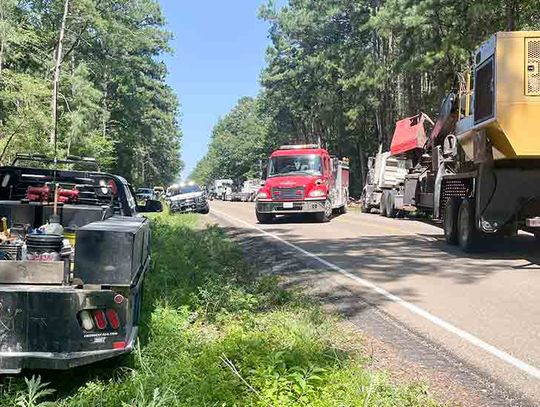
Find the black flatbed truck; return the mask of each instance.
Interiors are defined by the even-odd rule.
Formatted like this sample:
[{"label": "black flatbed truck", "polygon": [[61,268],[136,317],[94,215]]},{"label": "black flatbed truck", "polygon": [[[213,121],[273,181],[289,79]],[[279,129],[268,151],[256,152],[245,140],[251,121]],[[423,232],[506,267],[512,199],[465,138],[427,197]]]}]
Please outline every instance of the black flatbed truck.
[{"label": "black flatbed truck", "polygon": [[[21,157],[11,166],[0,167],[0,217],[5,217],[13,233],[18,225],[26,225],[24,229],[34,229],[45,223],[54,209],[50,202],[28,200],[28,188],[54,184],[58,188],[77,190],[77,200],[57,205],[57,215],[62,226],[75,231],[75,253],[58,261],[31,261],[5,256],[0,261],[0,374],[16,374],[25,369],[67,369],[115,357],[129,352],[133,349],[139,328],[143,281],[150,266],[150,227],[147,219],[139,215],[140,211],[155,212],[162,210],[159,201],[147,201],[144,208],[137,206],[132,188],[123,177],[98,171],[72,170],[81,160],[71,159],[60,161],[25,155],[22,160],[38,165],[26,166],[17,165]],[[0,244],[0,253],[5,249]]]}]

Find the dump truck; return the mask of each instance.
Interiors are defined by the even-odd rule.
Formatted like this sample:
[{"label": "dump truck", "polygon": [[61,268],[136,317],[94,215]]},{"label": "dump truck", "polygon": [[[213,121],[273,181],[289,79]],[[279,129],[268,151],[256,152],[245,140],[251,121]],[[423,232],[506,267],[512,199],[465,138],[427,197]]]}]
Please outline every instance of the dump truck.
[{"label": "dump truck", "polygon": [[393,157],[411,160],[411,166],[403,182],[383,192],[381,200],[385,214],[393,216],[399,211],[420,210],[443,222],[445,239],[449,244],[458,245],[465,251],[475,251],[488,236],[513,235],[519,230],[527,231],[540,238],[540,139],[538,133],[540,126],[540,31],[525,31],[521,32],[500,32],[492,36],[474,52],[472,66],[459,76],[459,89],[449,94],[442,103],[438,118],[429,136],[423,139],[423,131],[415,126],[414,117],[398,122],[391,145],[397,145],[400,140],[404,146],[398,154],[392,153]]},{"label": "dump truck", "polygon": [[346,213],[349,197],[349,163],[347,158],[340,159],[330,155],[327,150],[316,145],[284,145],[272,153],[268,161],[266,179],[263,187],[259,189],[256,200],[256,217],[260,223],[269,223],[278,215],[303,214],[311,214],[319,222],[328,222],[334,211]]},{"label": "dump truck", "polygon": [[162,210],[160,201],[146,200],[143,207],[137,206],[134,191],[124,178],[96,170],[74,170],[82,161],[70,158],[64,160],[48,159],[42,156],[19,155],[11,166],[0,167],[0,217],[1,221],[0,242],[0,374],[15,374],[24,369],[66,369],[122,355],[134,348],[141,316],[142,283],[150,266],[150,225],[147,219],[138,214],[143,211],[154,212]]}]

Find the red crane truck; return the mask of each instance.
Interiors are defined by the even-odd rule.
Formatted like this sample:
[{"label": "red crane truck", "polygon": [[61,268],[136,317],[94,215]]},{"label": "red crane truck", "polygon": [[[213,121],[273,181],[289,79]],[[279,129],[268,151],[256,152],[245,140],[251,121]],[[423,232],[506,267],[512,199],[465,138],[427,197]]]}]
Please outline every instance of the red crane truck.
[{"label": "red crane truck", "polygon": [[330,155],[327,150],[315,145],[286,145],[273,152],[269,158],[265,184],[259,191],[256,200],[256,215],[259,223],[270,223],[277,215],[300,214],[312,214],[318,222],[328,222],[334,210],[344,214],[347,210],[349,194],[349,167],[347,159],[339,159]]}]

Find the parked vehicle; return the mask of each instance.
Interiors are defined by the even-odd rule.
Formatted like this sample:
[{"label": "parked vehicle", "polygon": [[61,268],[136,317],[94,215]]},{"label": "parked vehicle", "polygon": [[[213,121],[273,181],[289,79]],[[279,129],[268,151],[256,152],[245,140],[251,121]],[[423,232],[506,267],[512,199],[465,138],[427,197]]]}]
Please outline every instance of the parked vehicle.
[{"label": "parked vehicle", "polygon": [[392,156],[390,152],[380,152],[374,157],[369,157],[368,162],[368,169],[366,182],[361,195],[360,202],[362,212],[369,213],[373,208],[381,209],[382,198],[384,191],[395,189],[402,185],[407,174],[409,165],[408,160]]},{"label": "parked vehicle", "polygon": [[540,238],[540,139],[537,134],[540,122],[540,32],[504,32],[495,34],[475,51],[473,67],[460,76],[460,89],[449,94],[442,104],[437,122],[427,139],[421,140],[422,132],[412,117],[398,122],[391,148],[406,140],[399,154],[392,151],[392,158],[405,157],[413,162],[404,180],[383,191],[380,204],[381,212],[392,218],[398,211],[417,210],[430,214],[434,219],[443,220],[446,241],[450,244],[457,244],[465,251],[475,251],[485,237],[497,235],[513,235],[520,229],[533,233]]},{"label": "parked vehicle", "polygon": [[154,196],[157,200],[158,199],[164,196],[165,192],[165,191],[164,187],[160,186],[154,186],[153,191]]},{"label": "parked vehicle", "polygon": [[250,202],[255,200],[258,191],[263,183],[262,179],[249,179],[244,181],[240,190],[230,194],[230,200],[233,201]]},{"label": "parked vehicle", "polygon": [[196,212],[204,214],[208,214],[210,210],[209,204],[206,192],[201,189],[198,185],[192,182],[170,186],[168,190],[169,194],[168,200],[169,206],[169,210],[171,214],[177,213]]},{"label": "parked vehicle", "polygon": [[214,181],[213,188],[213,198],[222,200],[226,200],[227,197],[231,195],[233,191],[233,187],[234,183],[232,179],[220,179]]},{"label": "parked vehicle", "polygon": [[269,158],[267,176],[264,186],[259,190],[256,201],[256,215],[259,222],[264,223],[271,222],[276,215],[299,214],[313,214],[316,220],[320,222],[325,222],[329,220],[334,210],[342,213],[346,213],[349,196],[349,168],[347,159],[340,160],[329,155],[328,151],[316,145],[288,145],[274,151]]},{"label": "parked vehicle", "polygon": [[147,219],[138,215],[140,211],[160,211],[162,206],[159,201],[146,200],[144,207],[137,206],[133,190],[123,177],[97,171],[62,169],[75,167],[80,162],[73,160],[49,160],[41,156],[19,155],[11,166],[0,167],[0,215],[2,226],[0,236],[0,374],[15,374],[24,369],[66,369],[114,357],[132,351],[137,337],[140,318],[142,285],[150,264],[150,226]]},{"label": "parked vehicle", "polygon": [[138,204],[144,204],[145,201],[150,199],[154,199],[154,192],[153,188],[149,188],[143,187],[137,189],[136,196]]}]

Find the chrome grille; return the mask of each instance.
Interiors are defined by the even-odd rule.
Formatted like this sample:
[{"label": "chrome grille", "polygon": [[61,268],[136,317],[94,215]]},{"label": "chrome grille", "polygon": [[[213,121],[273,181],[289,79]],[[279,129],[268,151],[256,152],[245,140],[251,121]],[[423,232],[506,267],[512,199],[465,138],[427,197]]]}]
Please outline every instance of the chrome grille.
[{"label": "chrome grille", "polygon": [[303,199],[304,197],[305,192],[304,191],[304,187],[298,187],[294,188],[273,188],[272,191],[272,195],[273,199]]}]

